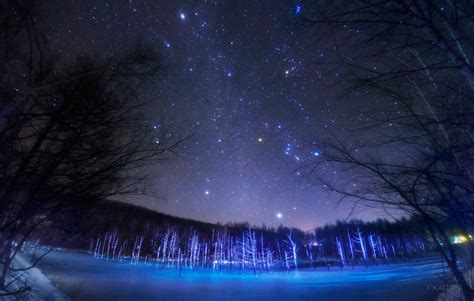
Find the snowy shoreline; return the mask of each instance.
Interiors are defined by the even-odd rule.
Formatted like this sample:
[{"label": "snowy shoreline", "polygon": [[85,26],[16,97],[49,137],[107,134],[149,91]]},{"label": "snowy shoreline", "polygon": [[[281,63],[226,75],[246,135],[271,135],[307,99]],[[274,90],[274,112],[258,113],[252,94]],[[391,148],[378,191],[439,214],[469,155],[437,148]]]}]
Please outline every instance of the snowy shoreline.
[{"label": "snowy shoreline", "polygon": [[[22,271],[19,280],[14,283],[19,288],[22,286],[26,286],[31,289],[21,300],[45,300],[64,301],[68,301],[71,299],[55,286],[51,280],[37,266],[31,267],[31,263],[29,259],[26,258],[29,256],[23,253],[18,253],[14,259],[13,266],[18,269],[27,269]],[[0,297],[0,301],[18,300],[13,296]]]}]

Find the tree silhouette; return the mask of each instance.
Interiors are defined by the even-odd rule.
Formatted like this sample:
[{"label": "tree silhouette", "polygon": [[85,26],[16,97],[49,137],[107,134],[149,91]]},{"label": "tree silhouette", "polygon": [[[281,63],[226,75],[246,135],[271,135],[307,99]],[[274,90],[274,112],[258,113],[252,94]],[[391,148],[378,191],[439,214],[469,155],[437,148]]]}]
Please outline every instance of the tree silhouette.
[{"label": "tree silhouette", "polygon": [[69,64],[55,62],[50,58],[57,55],[45,47],[37,25],[32,1],[9,1],[1,5],[1,33],[4,47],[0,64],[3,68],[0,78],[0,265],[0,291],[4,294],[19,294],[27,292],[29,288],[15,285],[15,274],[25,269],[14,269],[12,262],[31,235],[45,228],[60,227],[63,214],[76,205],[108,199],[113,196],[143,193],[142,183],[152,175],[145,167],[170,159],[188,137],[178,135],[171,131],[171,126],[163,125],[157,126],[146,120],[144,114],[149,104],[143,100],[140,88],[163,68],[158,56],[141,44],[131,51],[123,51],[103,59],[80,58]]},{"label": "tree silhouette", "polygon": [[[317,29],[317,40],[325,57],[321,62],[328,72],[339,72],[346,88],[343,97],[355,99],[375,99],[372,106],[360,110],[358,118],[346,135],[337,136],[327,132],[321,135],[322,158],[307,168],[312,180],[347,198],[373,206],[395,209],[420,216],[463,291],[465,298],[471,300],[474,293],[457,264],[457,252],[450,239],[447,224],[466,232],[473,229],[474,206],[474,178],[472,173],[474,162],[473,117],[474,77],[472,32],[474,24],[472,20],[474,9],[469,1],[399,1],[381,2],[366,0],[347,3],[326,1],[305,6],[300,20],[306,30]],[[330,168],[338,172],[337,179],[326,171]]]}]

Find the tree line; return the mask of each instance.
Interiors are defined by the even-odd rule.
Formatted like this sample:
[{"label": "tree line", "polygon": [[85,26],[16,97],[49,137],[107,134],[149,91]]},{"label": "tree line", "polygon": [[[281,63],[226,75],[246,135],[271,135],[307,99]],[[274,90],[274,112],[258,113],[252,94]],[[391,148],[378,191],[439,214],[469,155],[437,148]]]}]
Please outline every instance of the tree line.
[{"label": "tree line", "polygon": [[[119,204],[121,214],[116,212],[108,216],[97,216],[102,222],[93,221],[94,227],[83,227],[83,233],[58,245],[68,248],[76,248],[86,250],[96,258],[124,262],[132,264],[143,263],[155,265],[162,268],[195,269],[238,269],[249,270],[256,274],[269,271],[272,269],[289,271],[301,268],[324,266],[346,266],[387,264],[392,262],[410,259],[429,254],[434,251],[432,242],[422,224],[415,219],[402,219],[392,222],[381,220],[367,222],[359,220],[343,221],[317,228],[313,231],[305,232],[298,229],[280,226],[276,228],[250,226],[246,223],[218,225],[171,217],[129,205]],[[129,216],[128,221],[123,220],[126,216]]]}]

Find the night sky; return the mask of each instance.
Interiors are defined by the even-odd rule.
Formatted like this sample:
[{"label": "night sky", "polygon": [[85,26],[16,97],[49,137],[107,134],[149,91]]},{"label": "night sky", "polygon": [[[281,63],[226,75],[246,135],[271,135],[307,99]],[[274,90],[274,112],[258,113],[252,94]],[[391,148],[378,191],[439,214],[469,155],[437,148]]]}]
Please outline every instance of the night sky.
[{"label": "night sky", "polygon": [[[350,202],[338,205],[338,197],[318,188],[309,185],[296,169],[323,155],[318,148],[318,136],[325,128],[344,135],[347,124],[360,116],[354,112],[357,107],[372,105],[370,98],[356,101],[336,100],[336,94],[346,86],[338,71],[323,67],[316,62],[324,61],[326,54],[314,38],[314,31],[300,30],[293,22],[306,7],[295,1],[147,1],[131,0],[105,1],[48,1],[46,8],[49,30],[48,39],[51,46],[68,59],[81,54],[105,56],[125,47],[132,47],[138,40],[147,43],[162,55],[167,68],[156,83],[143,92],[155,101],[157,106],[150,111],[150,118],[170,120],[198,128],[198,132],[181,157],[159,168],[159,175],[153,182],[159,192],[154,199],[130,200],[161,212],[211,222],[240,222],[247,221],[251,224],[273,226],[280,224],[308,229],[346,217],[352,206]],[[359,208],[352,217],[372,219],[384,214],[373,209]]]}]

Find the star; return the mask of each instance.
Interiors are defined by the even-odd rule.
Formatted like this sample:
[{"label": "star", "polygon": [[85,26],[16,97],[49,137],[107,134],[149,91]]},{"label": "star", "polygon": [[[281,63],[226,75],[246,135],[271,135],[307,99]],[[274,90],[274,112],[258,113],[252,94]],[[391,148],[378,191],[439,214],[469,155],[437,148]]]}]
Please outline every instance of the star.
[{"label": "star", "polygon": [[301,14],[302,10],[302,9],[301,5],[296,5],[295,10],[295,14],[297,15]]},{"label": "star", "polygon": [[[155,99],[145,110],[143,127],[150,131],[150,145],[158,150],[167,148],[167,142],[185,134],[187,126],[198,133],[185,143],[176,158],[163,166],[162,178],[149,177],[151,186],[160,185],[173,201],[160,203],[157,210],[210,222],[232,220],[251,224],[277,226],[281,223],[297,227],[329,222],[344,215],[341,208],[332,214],[313,198],[325,187],[311,187],[303,185],[309,176],[305,164],[320,164],[325,173],[340,181],[330,165],[324,164],[327,155],[315,136],[328,127],[337,134],[347,135],[343,126],[337,126],[336,120],[350,121],[356,117],[361,123],[367,118],[350,111],[352,104],[333,100],[338,88],[344,89],[343,81],[335,83],[338,78],[342,79],[346,68],[325,68],[333,56],[332,42],[326,45],[326,39],[313,43],[312,33],[301,32],[292,42],[280,38],[282,30],[294,31],[287,19],[311,17],[314,6],[301,0],[274,3],[270,1],[242,1],[237,14],[231,3],[211,1],[196,1],[192,8],[184,1],[171,5],[150,5],[151,1],[124,0],[124,5],[103,4],[86,6],[87,18],[67,1],[59,1],[61,8],[47,1],[40,7],[62,12],[53,16],[61,25],[51,38],[60,53],[67,53],[66,62],[83,53],[115,53],[115,40],[119,39],[127,49],[136,45],[129,35],[139,35],[145,44],[157,46],[159,63],[166,67],[163,78],[140,91],[144,99]],[[370,94],[354,100],[357,106],[370,106],[383,100]],[[338,45],[338,51],[350,54],[352,39]],[[364,31],[354,28],[348,37],[363,38]],[[379,70],[380,66],[375,59],[367,63],[370,69]],[[217,198],[229,208],[220,208],[214,204]],[[168,126],[169,119],[176,119],[176,129]],[[399,109],[402,104],[393,100],[388,103]],[[130,16],[125,22],[116,16]],[[24,94],[12,86],[13,93]],[[61,104],[52,100],[51,107]],[[88,43],[100,39],[101,43]],[[95,31],[88,32],[92,25]],[[341,29],[344,36],[347,29]]]}]

